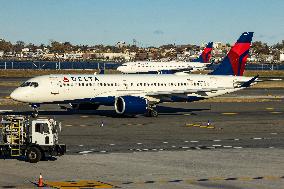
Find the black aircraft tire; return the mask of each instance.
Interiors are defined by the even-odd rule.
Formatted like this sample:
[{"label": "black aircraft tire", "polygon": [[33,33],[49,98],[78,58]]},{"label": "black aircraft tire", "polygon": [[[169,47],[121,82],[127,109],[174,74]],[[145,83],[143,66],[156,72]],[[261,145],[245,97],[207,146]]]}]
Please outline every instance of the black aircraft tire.
[{"label": "black aircraft tire", "polygon": [[36,163],[40,161],[42,157],[41,151],[36,147],[32,147],[28,149],[26,155],[28,162],[32,163]]},{"label": "black aircraft tire", "polygon": [[145,117],[157,117],[158,116],[158,112],[156,110],[152,109],[148,109],[145,115],[147,116]]},{"label": "black aircraft tire", "polygon": [[34,118],[37,118],[39,114],[38,112],[34,112],[30,115]]},{"label": "black aircraft tire", "polygon": [[151,110],[150,114],[152,118],[153,117],[157,117],[158,116],[158,112],[155,110]]}]

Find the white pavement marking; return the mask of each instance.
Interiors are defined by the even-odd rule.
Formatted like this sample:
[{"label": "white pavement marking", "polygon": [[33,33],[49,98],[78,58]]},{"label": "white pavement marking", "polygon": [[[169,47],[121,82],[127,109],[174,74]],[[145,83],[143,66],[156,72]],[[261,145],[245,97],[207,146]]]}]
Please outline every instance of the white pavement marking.
[{"label": "white pavement marking", "polygon": [[263,138],[259,138],[256,137],[252,139],[256,140],[261,140]]},{"label": "white pavement marking", "polygon": [[102,153],[106,153],[106,151],[99,151]]},{"label": "white pavement marking", "polygon": [[80,144],[82,145],[78,145],[78,146],[83,147],[85,145]]},{"label": "white pavement marking", "polygon": [[236,138],[233,140],[237,141],[241,139]]},{"label": "white pavement marking", "polygon": [[182,149],[188,149],[190,147],[184,146],[186,147],[182,147]]},{"label": "white pavement marking", "polygon": [[269,133],[273,135],[277,135],[279,133]]},{"label": "white pavement marking", "polygon": [[232,148],[232,146],[222,146],[225,148]]},{"label": "white pavement marking", "polygon": [[239,149],[244,148],[242,147],[234,147],[232,148]]},{"label": "white pavement marking", "polygon": [[68,127],[72,127],[74,125],[69,124],[64,126]]},{"label": "white pavement marking", "polygon": [[175,148],[177,146],[172,146],[172,148]]},{"label": "white pavement marking", "polygon": [[79,154],[85,154],[93,152],[94,151],[83,151],[79,152]]},{"label": "white pavement marking", "polygon": [[165,149],[159,149],[159,151],[163,151]]},{"label": "white pavement marking", "polygon": [[200,141],[198,141],[189,141],[192,143],[196,143]]},{"label": "white pavement marking", "polygon": [[143,143],[137,143],[137,145],[141,145]]},{"label": "white pavement marking", "polygon": [[86,118],[90,116],[88,116],[79,116],[82,118]]},{"label": "white pavement marking", "polygon": [[277,78],[273,79],[273,78],[268,80],[273,81],[282,81],[282,79],[278,78],[280,79]]},{"label": "white pavement marking", "polygon": [[215,149],[215,147],[209,147],[211,146],[205,148],[211,149]]},{"label": "white pavement marking", "polygon": [[162,143],[166,144],[169,143],[165,141]]},{"label": "white pavement marking", "polygon": [[185,141],[183,142],[188,143],[190,141]]},{"label": "white pavement marking", "polygon": [[12,112],[14,110],[0,110],[0,112]]},{"label": "white pavement marking", "polygon": [[218,142],[222,140],[216,139],[218,140],[214,140],[212,141]]},{"label": "white pavement marking", "polygon": [[221,147],[223,145],[216,144],[211,145],[214,147]]},{"label": "white pavement marking", "polygon": [[116,144],[110,144],[110,146],[114,146]]}]

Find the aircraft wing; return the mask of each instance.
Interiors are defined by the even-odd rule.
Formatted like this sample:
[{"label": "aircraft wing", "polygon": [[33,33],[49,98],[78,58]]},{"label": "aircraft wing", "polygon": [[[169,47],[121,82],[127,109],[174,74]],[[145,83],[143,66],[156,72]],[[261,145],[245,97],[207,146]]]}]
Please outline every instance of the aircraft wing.
[{"label": "aircraft wing", "polygon": [[209,89],[211,88],[201,89],[197,89],[181,90],[167,91],[163,91],[149,92],[145,94],[145,96],[156,97],[166,95],[168,96],[172,94],[173,95],[182,94],[180,95],[184,94],[197,93],[212,92],[220,90],[231,89],[233,88],[223,88],[219,87],[221,88],[215,88]]}]

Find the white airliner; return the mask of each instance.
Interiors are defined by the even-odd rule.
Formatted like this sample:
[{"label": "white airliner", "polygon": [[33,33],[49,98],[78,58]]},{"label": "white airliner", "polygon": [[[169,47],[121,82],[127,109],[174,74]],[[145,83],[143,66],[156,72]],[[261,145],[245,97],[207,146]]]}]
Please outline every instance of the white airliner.
[{"label": "white airliner", "polygon": [[191,74],[182,75],[176,74],[139,74],[117,75],[46,75],[33,78],[25,82],[10,95],[14,100],[31,104],[35,109],[41,104],[71,104],[73,108],[82,109],[96,109],[101,105],[105,105],[114,106],[115,111],[119,114],[130,115],[145,114],[153,117],[159,115],[155,108],[156,105],[163,102],[192,101],[208,98],[232,92],[246,88],[255,82],[258,77],[243,77],[244,66],[253,33],[249,32],[243,34],[218,68],[209,75]]},{"label": "white airliner", "polygon": [[187,62],[175,61],[168,62],[148,61],[144,61],[130,62],[124,63],[116,69],[119,71],[123,73],[151,73],[172,74],[172,73],[184,71],[185,72],[191,72],[203,70],[208,67],[211,63],[209,63],[210,58],[213,44],[213,42],[209,42],[207,46],[204,49],[201,55],[196,59],[191,62]]}]

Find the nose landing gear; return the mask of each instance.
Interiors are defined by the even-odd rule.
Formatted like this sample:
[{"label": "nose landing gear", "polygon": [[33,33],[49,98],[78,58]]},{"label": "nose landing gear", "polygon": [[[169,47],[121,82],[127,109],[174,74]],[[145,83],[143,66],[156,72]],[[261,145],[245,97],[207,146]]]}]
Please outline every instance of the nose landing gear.
[{"label": "nose landing gear", "polygon": [[157,112],[156,107],[154,104],[153,106],[149,106],[146,112],[146,117],[157,117],[158,115],[158,110]]},{"label": "nose landing gear", "polygon": [[39,114],[38,108],[41,106],[37,104],[32,104],[30,105],[33,109],[33,113],[32,111],[31,115],[33,118],[37,118]]}]

